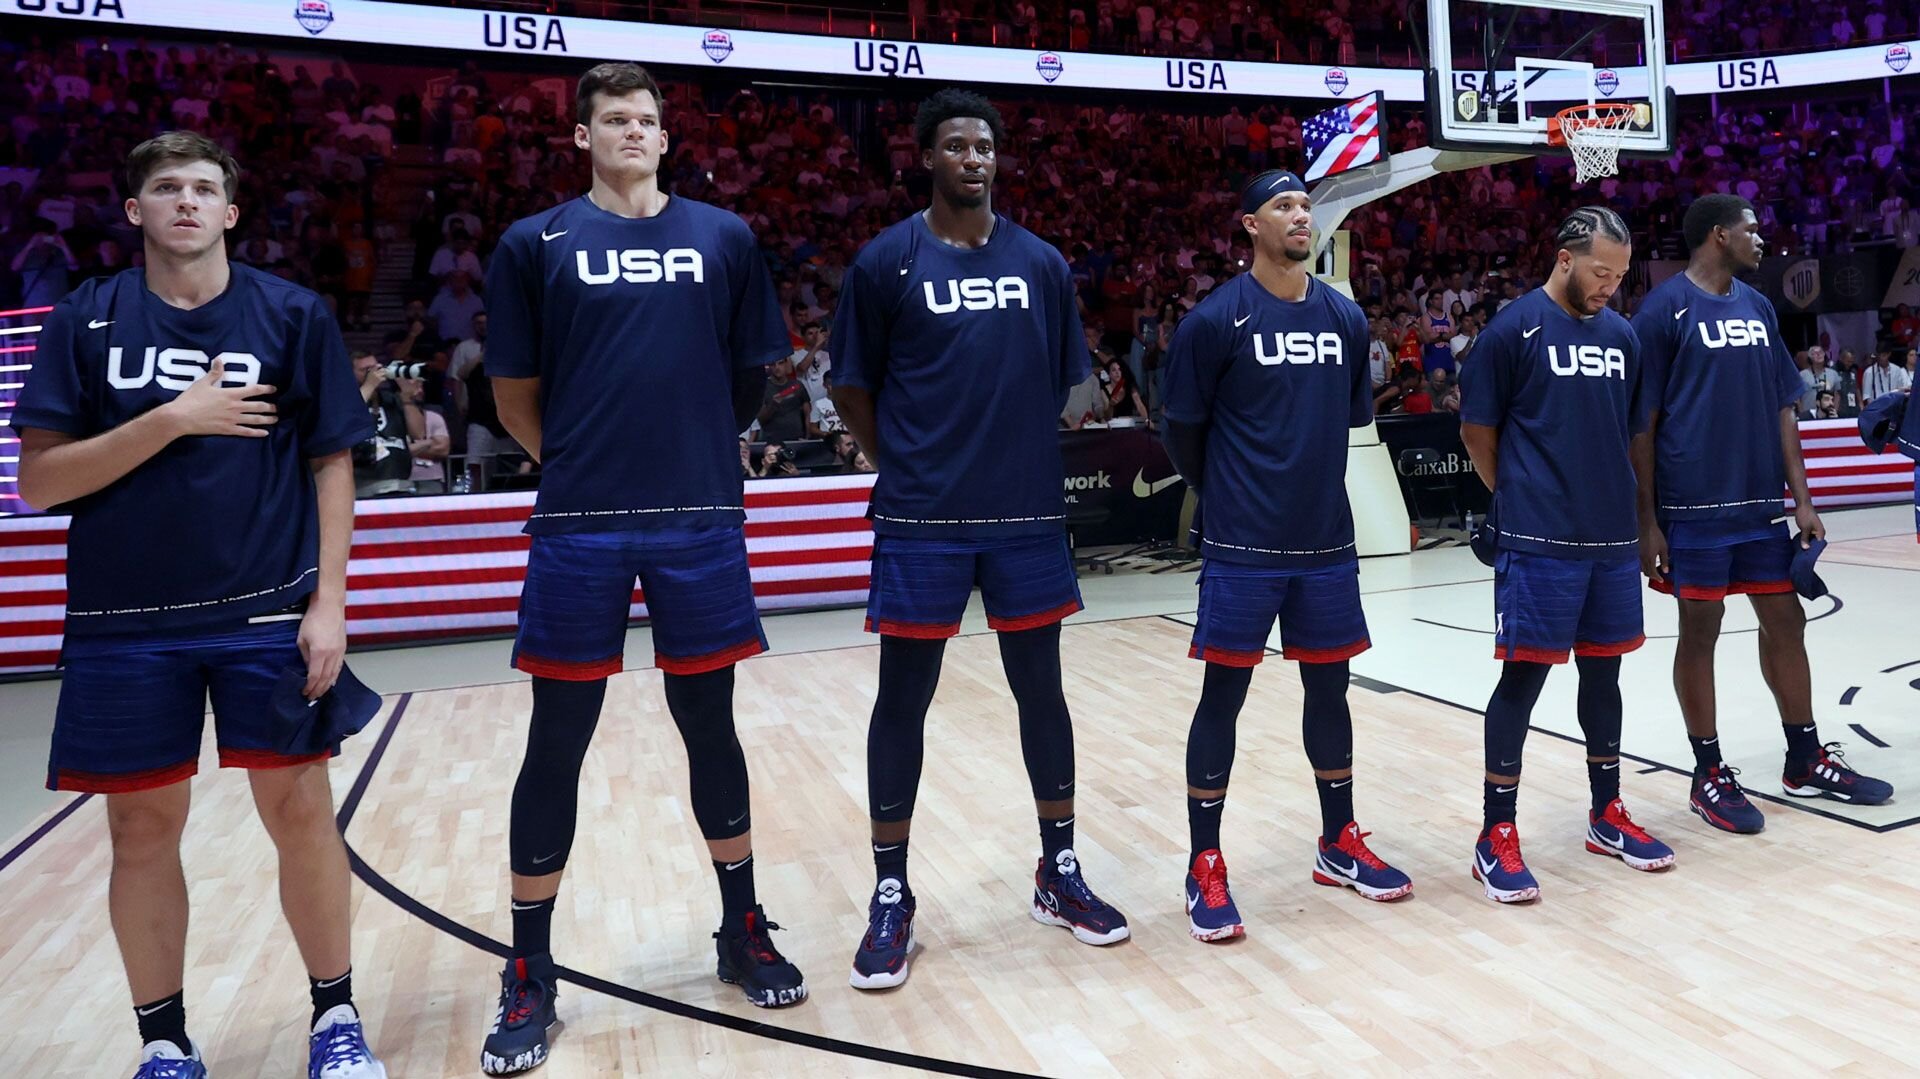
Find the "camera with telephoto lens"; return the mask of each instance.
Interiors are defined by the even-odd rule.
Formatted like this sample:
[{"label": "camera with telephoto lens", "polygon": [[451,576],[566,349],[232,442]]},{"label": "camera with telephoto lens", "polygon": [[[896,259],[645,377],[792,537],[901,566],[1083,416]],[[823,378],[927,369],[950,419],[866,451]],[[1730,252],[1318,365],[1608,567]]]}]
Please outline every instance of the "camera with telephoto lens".
[{"label": "camera with telephoto lens", "polygon": [[411,362],[393,362],[384,365],[383,370],[387,377],[397,380],[416,379],[422,378],[427,366],[425,363]]}]

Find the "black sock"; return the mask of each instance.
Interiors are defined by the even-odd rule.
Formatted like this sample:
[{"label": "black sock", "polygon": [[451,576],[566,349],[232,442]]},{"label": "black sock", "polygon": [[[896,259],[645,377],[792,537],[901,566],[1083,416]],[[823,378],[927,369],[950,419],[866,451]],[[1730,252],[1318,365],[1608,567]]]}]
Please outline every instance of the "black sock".
[{"label": "black sock", "polygon": [[907,872],[909,840],[904,837],[895,842],[889,843],[873,842],[872,848],[876,872],[876,891],[887,878],[897,880],[904,891],[910,893]]},{"label": "black sock", "polygon": [[1190,833],[1190,849],[1189,865],[1203,852],[1219,848],[1221,826],[1225,796],[1224,792],[1217,797],[1209,799],[1187,797],[1187,810]]},{"label": "black sock", "polygon": [[1484,783],[1484,829],[1489,830],[1497,823],[1512,823],[1516,820],[1518,779],[1509,784]]},{"label": "black sock", "polygon": [[1050,820],[1044,817],[1038,819],[1043,851],[1043,861],[1050,868],[1058,869],[1058,856],[1063,851],[1073,847],[1074,816],[1061,819]]},{"label": "black sock", "polygon": [[750,852],[747,857],[737,862],[713,861],[716,874],[723,908],[723,920],[730,926],[757,905],[752,856]]},{"label": "black sock", "polygon": [[551,922],[558,896],[539,901],[525,902],[517,899],[511,901],[512,927],[512,948],[514,957],[523,958],[550,952]]},{"label": "black sock", "polygon": [[310,993],[313,1006],[313,1022],[317,1023],[324,1014],[340,1005],[352,1005],[351,967],[347,972],[333,979],[310,979]]},{"label": "black sock", "polygon": [[1786,757],[1792,771],[1797,775],[1809,772],[1821,749],[1816,723],[1786,724],[1783,729],[1787,742]]},{"label": "black sock", "polygon": [[1723,764],[1717,732],[1714,736],[1703,739],[1688,735],[1696,762],[1696,774],[1705,774],[1709,769]]},{"label": "black sock", "polygon": [[1323,837],[1328,844],[1336,843],[1341,832],[1353,820],[1352,775],[1340,780],[1330,780],[1316,777],[1315,781],[1321,812]]},{"label": "black sock", "polygon": [[143,1045],[158,1041],[170,1041],[186,1053],[192,1053],[192,1046],[186,1034],[182,990],[160,1000],[136,1006],[136,1018]]},{"label": "black sock", "polygon": [[1619,779],[1619,759],[1607,762],[1587,762],[1593,813],[1597,815],[1603,812],[1610,803],[1619,797],[1620,784]]}]

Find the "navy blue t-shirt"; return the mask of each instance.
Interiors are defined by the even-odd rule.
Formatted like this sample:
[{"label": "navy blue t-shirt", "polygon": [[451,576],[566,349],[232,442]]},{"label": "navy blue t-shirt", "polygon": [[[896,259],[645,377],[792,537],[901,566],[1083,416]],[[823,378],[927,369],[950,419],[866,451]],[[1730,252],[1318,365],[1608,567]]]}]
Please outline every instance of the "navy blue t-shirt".
[{"label": "navy blue t-shirt", "polygon": [[484,370],[491,377],[541,378],[541,480],[527,532],[535,534],[629,530],[670,531],[737,525],[745,519],[732,399],[734,370],[765,365],[792,352],[766,265],[749,227],[732,212],[676,196],[652,218],[625,218],[578,198],[511,225],[490,259],[487,294],[490,331]]},{"label": "navy blue t-shirt", "polygon": [[828,350],[833,359],[835,384],[863,388],[875,394],[881,461],[869,512],[877,535],[978,538],[1057,532],[1065,527],[1064,470],[1059,442],[1059,416],[1069,390],[1090,376],[1091,366],[1068,267],[1056,249],[1000,215],[987,245],[969,250],[936,239],[919,213],[887,228],[864,247],[845,276]]},{"label": "navy blue t-shirt", "polygon": [[192,436],[177,439],[116,482],[57,509],[69,513],[66,634],[159,633],[228,623],[290,607],[313,591],[318,579],[318,511],[309,460],[340,452],[374,435],[338,326],[316,293],[236,263],[226,292],[192,311],[175,308],[151,293],[139,268],[84,283],[50,312],[10,425],[85,438],[102,434],[174,399],[206,374],[213,359],[224,359],[227,386],[271,384],[279,419],[266,436]]},{"label": "navy blue t-shirt", "polygon": [[1274,296],[1248,272],[1226,282],[1182,319],[1170,345],[1165,375],[1167,419],[1207,427],[1205,473],[1200,484],[1204,514],[1202,552],[1210,559],[1257,565],[1309,568],[1355,560],[1354,530],[1345,484],[1349,428],[1367,425],[1373,418],[1367,328],[1360,307],[1331,287],[1311,278],[1306,295],[1297,303]]},{"label": "navy blue t-shirt", "polygon": [[1780,410],[1794,407],[1805,388],[1780,332],[1774,307],[1766,297],[1736,278],[1727,297],[1709,294],[1680,272],[1662,283],[1647,296],[1631,323],[1644,353],[1642,408],[1660,418],[1656,428],[1656,505],[1661,522],[1687,521],[1735,532],[1764,526],[1784,515],[1785,464],[1781,442]]},{"label": "navy blue t-shirt", "polygon": [[1639,347],[1628,320],[1609,308],[1586,320],[1569,314],[1541,289],[1534,289],[1498,312],[1479,336],[1461,374],[1463,422],[1492,427],[1499,431],[1494,504],[1499,548],[1583,559],[1633,558],[1637,553],[1636,481],[1630,454],[1640,379]]}]

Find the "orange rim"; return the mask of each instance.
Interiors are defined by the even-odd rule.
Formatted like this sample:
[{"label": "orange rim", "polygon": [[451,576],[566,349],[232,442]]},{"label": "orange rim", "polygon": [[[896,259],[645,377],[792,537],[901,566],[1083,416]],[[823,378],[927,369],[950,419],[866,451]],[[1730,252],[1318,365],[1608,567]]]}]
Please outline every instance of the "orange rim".
[{"label": "orange rim", "polygon": [[1576,106],[1561,110],[1548,120],[1547,125],[1549,144],[1561,147],[1567,143],[1562,124],[1572,121],[1577,129],[1588,126],[1620,127],[1630,123],[1635,111],[1633,105],[1622,103],[1596,103]]}]

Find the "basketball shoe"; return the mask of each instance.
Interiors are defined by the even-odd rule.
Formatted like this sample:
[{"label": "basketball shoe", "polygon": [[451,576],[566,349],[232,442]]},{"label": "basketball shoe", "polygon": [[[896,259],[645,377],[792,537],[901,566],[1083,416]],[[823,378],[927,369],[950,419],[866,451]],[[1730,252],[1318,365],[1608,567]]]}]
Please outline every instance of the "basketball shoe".
[{"label": "basketball shoe", "polygon": [[1694,774],[1689,800],[1690,808],[1709,825],[1720,830],[1741,834],[1757,834],[1765,827],[1765,816],[1748,798],[1736,778],[1740,771],[1723,763]]},{"label": "basketball shoe", "polygon": [[717,961],[716,975],[723,982],[739,986],[749,1002],[760,1007],[783,1007],[801,1003],[808,996],[802,973],[781,955],[773,945],[769,933],[781,926],[766,919],[763,909],[757,905],[742,915],[739,923],[722,925],[715,933]]},{"label": "basketball shoe", "polygon": [[1196,940],[1210,942],[1230,939],[1244,935],[1244,926],[1228,889],[1228,875],[1223,856],[1217,848],[1198,853],[1194,860],[1185,881],[1186,904],[1190,922],[1190,935]]},{"label": "basketball shoe", "polygon": [[1396,900],[1412,893],[1413,887],[1410,878],[1404,873],[1387,864],[1370,850],[1363,840],[1369,833],[1360,833],[1355,822],[1349,822],[1342,830],[1337,841],[1331,845],[1322,836],[1318,840],[1318,856],[1311,878],[1319,885],[1351,887],[1366,899],[1382,902]]},{"label": "basketball shoe", "polygon": [[348,1003],[331,1008],[316,1021],[310,1034],[309,1079],[387,1079],[387,1073],[382,1063],[374,1057],[365,1041],[363,1025],[355,1008]]},{"label": "basketball shoe", "polygon": [[1840,751],[1841,742],[1829,742],[1821,749],[1818,757],[1809,764],[1804,774],[1795,774],[1790,770],[1783,772],[1783,789],[1787,795],[1804,798],[1824,798],[1861,805],[1880,805],[1891,799],[1894,792],[1892,786],[1884,781],[1864,776],[1849,767]]},{"label": "basketball shoe", "polygon": [[1615,798],[1599,813],[1589,812],[1589,829],[1586,840],[1586,849],[1590,852],[1621,858],[1630,868],[1649,872],[1664,869],[1674,864],[1674,853],[1670,847],[1652,837],[1631,819],[1620,798]]},{"label": "basketball shoe", "polygon": [[482,1071],[489,1075],[514,1075],[534,1069],[546,1061],[553,1028],[559,1024],[556,1010],[557,992],[557,972],[550,953],[509,960],[501,975],[502,988],[494,1025],[484,1044],[481,1063]]},{"label": "basketball shoe", "polygon": [[915,946],[913,923],[916,910],[916,901],[897,878],[889,877],[880,881],[869,903],[869,927],[854,957],[850,984],[857,989],[891,988],[904,983],[910,971],[911,954]]},{"label": "basketball shoe", "polygon": [[1538,899],[1540,894],[1537,882],[1524,863],[1515,826],[1510,822],[1501,822],[1491,826],[1480,836],[1475,848],[1472,872],[1475,879],[1481,882],[1488,898],[1499,903],[1520,903]]},{"label": "basketball shoe", "polygon": [[1083,879],[1073,849],[1060,850],[1051,866],[1042,858],[1037,864],[1031,913],[1034,919],[1042,924],[1068,928],[1079,941],[1093,945],[1108,945],[1128,939],[1130,932],[1124,915],[1094,894]]},{"label": "basketball shoe", "polygon": [[132,1079],[207,1079],[208,1074],[201,1061],[197,1046],[188,1053],[171,1041],[156,1041],[143,1046],[142,1061]]}]

